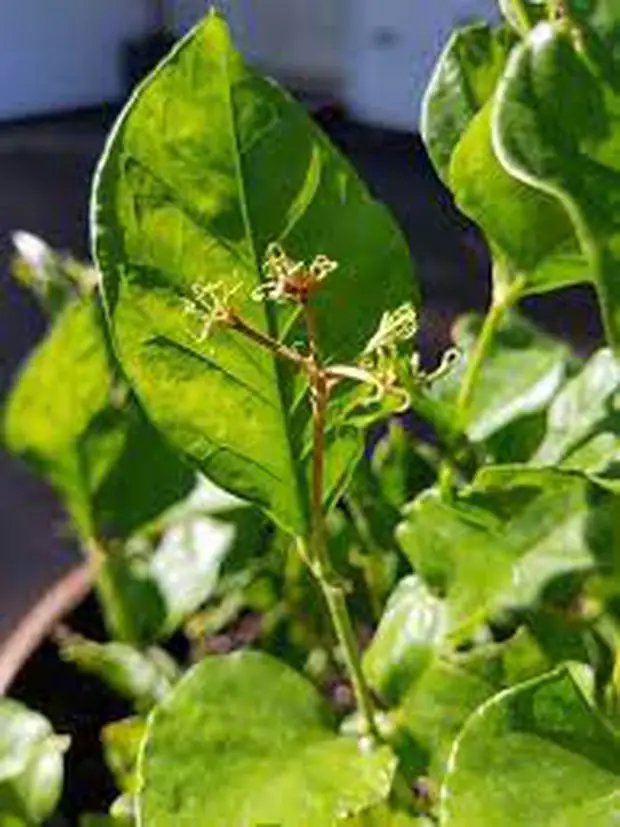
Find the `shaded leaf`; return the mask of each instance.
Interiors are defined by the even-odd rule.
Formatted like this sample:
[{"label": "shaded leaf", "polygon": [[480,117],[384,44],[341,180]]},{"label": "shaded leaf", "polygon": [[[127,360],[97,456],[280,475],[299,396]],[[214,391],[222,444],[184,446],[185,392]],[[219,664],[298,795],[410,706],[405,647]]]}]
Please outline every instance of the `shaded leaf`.
[{"label": "shaded leaf", "polygon": [[0,823],[9,827],[17,827],[40,824],[53,813],[59,801],[63,784],[63,755],[67,748],[69,739],[55,734],[49,722],[41,715],[31,711],[20,703],[8,698],[0,698]]},{"label": "shaded leaf", "polygon": [[364,751],[355,740],[336,736],[327,706],[312,686],[289,668],[262,654],[245,652],[225,657],[210,657],[195,667],[151,717],[139,768],[142,785],[138,800],[139,820],[153,827],[176,827],[181,820],[197,827],[245,827],[246,823],[285,824],[289,827],[336,827],[346,815],[352,815],[388,797],[396,761],[387,746]]},{"label": "shaded leaf", "polygon": [[50,481],[60,493],[84,537],[107,535],[126,537],[190,490],[194,475],[182,465],[154,431],[116,375],[108,348],[101,311],[93,295],[85,299],[72,301],[59,315],[47,337],[34,351],[14,386],[7,404],[4,426],[6,442],[11,451],[23,457]]},{"label": "shaded leaf", "polygon": [[119,789],[125,793],[136,793],[137,785],[136,769],[139,751],[145,733],[146,723],[142,718],[132,717],[108,724],[102,729],[101,736],[106,763],[113,775]]},{"label": "shaded leaf", "polygon": [[124,643],[98,643],[72,634],[61,642],[60,649],[61,656],[85,672],[95,675],[115,691],[132,702],[138,711],[146,712],[166,697],[179,676],[179,670],[174,661],[162,650],[153,649],[141,651]]},{"label": "shaded leaf", "polygon": [[469,720],[455,744],[441,795],[441,824],[447,827],[470,827],[504,825],[509,812],[511,827],[531,827],[536,824],[554,827],[608,827],[620,819],[620,744],[615,734],[603,722],[589,705],[566,668],[560,669],[501,693],[482,706]]},{"label": "shaded leaf", "polygon": [[585,364],[580,372],[566,383],[549,408],[546,433],[543,441],[532,460],[532,464],[553,465],[593,472],[602,471],[620,456],[620,444],[618,438],[617,394],[620,387],[620,363],[609,350],[603,349],[594,354]]},{"label": "shaded leaf", "polygon": [[[348,361],[358,356],[378,324],[381,311],[410,299],[413,289],[411,267],[404,239],[383,207],[373,201],[352,170],[309,119],[305,111],[274,84],[251,72],[232,48],[226,25],[213,13],[185,39],[134,96],[118,122],[101,163],[94,190],[93,229],[97,261],[102,272],[108,314],[120,359],[146,408],[171,441],[219,485],[260,505],[284,528],[305,536],[308,529],[309,406],[303,383],[291,367],[230,329],[217,329],[206,341],[184,309],[196,285],[235,287],[236,312],[257,329],[293,344],[306,336],[295,313],[285,307],[251,301],[250,296],[263,279],[262,268],[269,242],[279,241],[291,257],[309,262],[320,253],[339,263],[314,299],[321,353],[326,360]],[[328,478],[339,485],[361,451],[359,433],[351,430],[345,441],[334,439],[335,460],[328,450]]]},{"label": "shaded leaf", "polygon": [[442,602],[430,593],[426,585],[417,576],[409,576],[400,580],[388,602],[376,633],[364,656],[363,667],[369,684],[387,703],[394,703],[429,664],[444,637],[445,627],[445,611]]},{"label": "shaded leaf", "polygon": [[116,637],[130,643],[143,645],[167,638],[213,595],[218,586],[221,571],[224,566],[233,571],[244,566],[264,552],[269,533],[263,516],[204,479],[199,481],[191,495],[162,518],[158,526],[160,535],[155,546],[146,538],[138,537],[124,550],[108,556],[102,563],[100,582],[108,583],[113,599],[107,602],[107,624]]},{"label": "shaded leaf", "polygon": [[466,653],[439,653],[430,661],[426,670],[419,673],[391,715],[394,728],[393,744],[402,761],[415,773],[426,773],[437,783],[444,775],[453,741],[470,714],[482,703],[501,689],[545,671],[549,668],[549,662],[527,630],[521,630],[506,643],[481,645]]},{"label": "shaded leaf", "polygon": [[537,600],[549,582],[563,574],[588,571],[610,562],[615,540],[613,518],[615,499],[581,475],[549,469],[539,471],[522,466],[499,466],[482,469],[466,492],[453,503],[442,501],[437,492],[431,489],[409,505],[405,520],[398,528],[398,538],[412,565],[428,584],[446,597],[450,632],[457,635],[465,634],[501,608],[525,606]]}]

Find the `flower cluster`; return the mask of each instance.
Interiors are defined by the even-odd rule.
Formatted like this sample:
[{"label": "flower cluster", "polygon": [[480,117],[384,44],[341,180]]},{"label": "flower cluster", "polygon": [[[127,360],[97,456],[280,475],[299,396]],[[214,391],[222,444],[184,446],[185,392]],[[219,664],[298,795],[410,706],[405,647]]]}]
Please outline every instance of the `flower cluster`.
[{"label": "flower cluster", "polygon": [[296,261],[290,258],[278,244],[273,243],[268,246],[263,270],[266,278],[265,282],[254,291],[253,298],[257,301],[271,300],[278,303],[291,302],[304,305],[317,290],[328,275],[337,268],[338,264],[324,255],[317,255],[310,265],[306,265],[304,261]]},{"label": "flower cluster", "polygon": [[207,284],[195,284],[191,286],[191,297],[184,300],[184,309],[185,313],[194,317],[200,323],[199,341],[203,341],[212,333],[213,329],[219,325],[228,326],[233,320],[232,299],[241,287],[240,282],[231,286],[220,281]]}]

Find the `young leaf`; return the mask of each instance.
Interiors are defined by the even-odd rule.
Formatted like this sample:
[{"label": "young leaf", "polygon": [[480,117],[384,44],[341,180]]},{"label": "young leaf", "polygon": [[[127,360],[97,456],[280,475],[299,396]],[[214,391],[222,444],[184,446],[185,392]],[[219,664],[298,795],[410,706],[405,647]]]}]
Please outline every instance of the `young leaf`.
[{"label": "young leaf", "polygon": [[59,491],[84,537],[105,535],[123,538],[154,517],[190,490],[194,475],[182,465],[157,435],[118,378],[113,366],[106,339],[102,314],[94,295],[72,302],[60,313],[47,337],[35,350],[15,384],[7,405],[4,425],[6,442],[11,451],[23,457],[42,473]]},{"label": "young leaf", "polygon": [[517,33],[524,35],[538,22],[544,19],[547,13],[546,0],[499,0],[499,5],[503,15]]},{"label": "young leaf", "polygon": [[40,824],[52,814],[59,801],[63,784],[63,755],[68,746],[68,738],[55,735],[50,724],[42,715],[31,711],[18,702],[8,698],[0,698],[0,824],[15,827]]},{"label": "young leaf", "polygon": [[[483,441],[512,423],[528,415],[545,410],[564,381],[570,358],[569,350],[565,345],[542,332],[526,319],[515,313],[509,313],[503,320],[489,348],[473,392],[468,411],[468,436],[475,441]],[[434,398],[444,405],[454,405],[463,375],[479,335],[482,322],[481,317],[470,315],[460,318],[453,332],[454,342],[462,353],[462,358],[454,370],[434,385],[431,392]]]},{"label": "young leaf", "polygon": [[310,827],[336,827],[343,820],[387,798],[395,768],[395,757],[385,745],[365,750],[355,740],[337,736],[327,706],[313,687],[294,671],[264,654],[245,652],[225,657],[212,657],[195,666],[175,690],[152,714],[139,764],[141,788],[138,797],[138,820],[150,827],[176,827],[180,822],[200,827],[242,827],[249,823]]},{"label": "young leaf", "polygon": [[363,666],[368,682],[383,699],[393,704],[428,665],[444,636],[445,626],[445,614],[442,602],[429,592],[425,584],[417,576],[409,576],[401,579],[389,600],[377,631],[364,656]]},{"label": "young leaf", "polygon": [[446,596],[449,632],[457,636],[470,633],[489,616],[500,609],[528,605],[538,598],[546,585],[561,574],[589,571],[609,562],[614,544],[612,513],[616,505],[615,498],[580,475],[551,469],[538,470],[520,466],[499,466],[483,469],[464,494],[453,503],[443,502],[435,490],[428,491],[411,504],[398,531],[399,540],[416,571],[430,585]]},{"label": "young leaf", "polygon": [[436,65],[422,104],[421,133],[434,166],[440,176],[447,184],[450,163],[454,150],[473,118],[493,94],[498,80],[503,71],[510,51],[515,41],[509,31],[504,28],[495,30],[485,24],[474,24],[458,30],[451,36]]},{"label": "young leaf", "polygon": [[163,699],[170,691],[179,676],[178,668],[172,659],[162,650],[153,649],[142,652],[124,643],[99,643],[85,639],[77,635],[71,635],[60,644],[60,654],[64,659],[74,664],[80,669],[96,676],[118,693],[132,702],[139,712],[146,712]]},{"label": "young leaf", "polygon": [[553,672],[503,692],[479,708],[469,720],[455,744],[441,794],[441,824],[447,827],[505,827],[508,813],[511,827],[530,827],[543,824],[552,827],[607,827],[617,822],[620,812],[620,743],[617,737],[590,706],[567,669],[561,668]]},{"label": "young leaf", "polygon": [[571,222],[562,207],[549,195],[527,184],[507,170],[498,156],[492,126],[497,104],[496,97],[490,99],[472,121],[452,155],[449,174],[449,186],[460,209],[484,230],[495,260],[493,276],[497,289],[503,289],[517,277],[521,280],[521,295],[543,293],[590,279],[591,273],[577,242]]},{"label": "young leaf", "polygon": [[[533,29],[523,43],[514,50],[503,78],[499,85],[493,119],[494,146],[502,165],[513,176],[526,185],[553,199],[569,218],[590,275],[597,289],[608,340],[615,350],[620,344],[620,290],[617,277],[618,261],[618,224],[619,204],[616,196],[620,175],[617,146],[620,129],[620,108],[613,90],[605,85],[592,66],[575,46],[570,27],[543,22]],[[536,218],[536,226],[541,227],[542,214]],[[545,220],[545,236],[548,228]]]},{"label": "young leaf", "polygon": [[[320,253],[339,263],[312,299],[316,310],[319,345],[323,359],[347,362],[359,356],[379,321],[382,310],[412,299],[412,268],[404,239],[384,208],[375,203],[347,163],[316,128],[304,110],[275,85],[250,71],[233,49],[225,23],[214,12],[185,39],[134,96],[119,119],[99,167],[93,195],[93,235],[96,258],[102,272],[108,315],[120,360],[150,415],[175,445],[219,485],[261,505],[284,528],[305,536],[308,530],[309,407],[294,368],[230,329],[216,328],[201,342],[205,326],[183,312],[199,290],[233,292],[235,309],[252,327],[293,344],[305,337],[297,312],[268,302],[252,302],[251,295],[263,281],[262,270],[270,242],[278,242],[293,259],[309,262]],[[338,463],[341,470],[359,457],[358,437]]]}]

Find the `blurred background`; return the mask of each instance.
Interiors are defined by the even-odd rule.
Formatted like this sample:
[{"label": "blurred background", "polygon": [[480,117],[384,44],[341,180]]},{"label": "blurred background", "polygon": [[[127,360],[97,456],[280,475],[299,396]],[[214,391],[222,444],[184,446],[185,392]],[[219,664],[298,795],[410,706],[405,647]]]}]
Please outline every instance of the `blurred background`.
[{"label": "blurred background", "polygon": [[[435,60],[453,27],[475,19],[494,20],[495,0],[228,0],[218,3],[229,18],[238,46],[256,65],[285,84],[304,101],[336,143],[340,145],[380,199],[391,207],[409,238],[425,297],[421,350],[429,357],[445,346],[453,317],[464,310],[482,308],[488,297],[487,253],[476,232],[458,213],[433,174],[416,132],[421,97]],[[32,298],[9,279],[10,231],[22,229],[38,234],[55,247],[88,257],[88,197],[92,173],[108,130],[133,84],[148,71],[173,43],[211,4],[206,0],[5,0],[0,9],[0,398],[4,397],[16,369],[45,327]],[[0,641],[44,589],[74,561],[61,536],[62,515],[49,491],[0,449]],[[598,334],[598,321],[584,290],[562,297],[562,315],[545,301],[530,309],[557,332],[570,338],[579,346],[587,346]]]}]

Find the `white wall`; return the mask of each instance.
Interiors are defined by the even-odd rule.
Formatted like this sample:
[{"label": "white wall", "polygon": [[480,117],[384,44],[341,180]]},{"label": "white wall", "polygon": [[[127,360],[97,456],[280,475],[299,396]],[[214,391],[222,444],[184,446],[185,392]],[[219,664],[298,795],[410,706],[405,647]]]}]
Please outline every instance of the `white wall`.
[{"label": "white wall", "polygon": [[359,119],[384,126],[412,130],[418,125],[421,100],[435,62],[454,27],[478,19],[495,20],[498,15],[496,0],[348,0],[349,8],[346,42],[345,98],[349,108]]},{"label": "white wall", "polygon": [[[285,79],[305,81],[311,85],[330,85],[339,81],[343,74],[343,41],[346,22],[346,0],[218,0],[217,5],[224,10],[232,28],[236,44],[247,57],[266,71]],[[183,30],[194,22],[210,4],[209,0],[174,0],[178,29]]]},{"label": "white wall", "polygon": [[0,0],[0,120],[96,104],[118,98],[122,90],[118,51],[119,44],[125,37],[142,33],[148,20],[145,0]]}]

